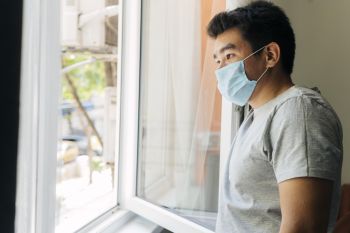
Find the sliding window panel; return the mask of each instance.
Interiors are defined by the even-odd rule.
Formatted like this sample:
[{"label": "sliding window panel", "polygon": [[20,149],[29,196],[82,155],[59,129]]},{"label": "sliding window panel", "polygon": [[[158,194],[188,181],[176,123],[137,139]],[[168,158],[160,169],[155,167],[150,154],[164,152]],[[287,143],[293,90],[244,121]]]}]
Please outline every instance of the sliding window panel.
[{"label": "sliding window panel", "polygon": [[219,171],[220,157],[221,97],[217,90],[214,73],[215,65],[212,57],[213,47],[213,41],[206,36],[206,27],[213,14],[225,8],[225,1],[207,0],[203,1],[197,0],[184,1],[170,0],[146,0],[142,2],[140,94],[137,182],[137,196],[145,200],[207,228],[213,230],[215,226],[218,200]]}]

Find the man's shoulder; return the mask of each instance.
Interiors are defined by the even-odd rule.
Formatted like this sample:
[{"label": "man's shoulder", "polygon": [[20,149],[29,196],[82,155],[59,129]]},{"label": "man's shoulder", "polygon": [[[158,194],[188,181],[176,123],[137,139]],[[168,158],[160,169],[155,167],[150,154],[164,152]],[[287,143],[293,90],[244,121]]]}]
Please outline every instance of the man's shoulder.
[{"label": "man's shoulder", "polygon": [[329,103],[321,94],[318,90],[298,86],[294,86],[293,88],[276,103],[274,113],[282,112],[286,116],[284,117],[292,116],[296,114],[300,111],[304,112],[308,117],[315,116],[316,113],[322,113],[326,114],[337,115],[336,114],[332,107]]},{"label": "man's shoulder", "polygon": [[342,127],[339,118],[334,110],[327,100],[321,95],[318,91],[303,87],[294,87],[293,91],[290,92],[288,96],[287,96],[276,105],[274,110],[271,116],[272,124],[283,125],[281,124],[293,126],[291,125],[307,124],[316,128],[327,128],[338,131],[342,135]]}]

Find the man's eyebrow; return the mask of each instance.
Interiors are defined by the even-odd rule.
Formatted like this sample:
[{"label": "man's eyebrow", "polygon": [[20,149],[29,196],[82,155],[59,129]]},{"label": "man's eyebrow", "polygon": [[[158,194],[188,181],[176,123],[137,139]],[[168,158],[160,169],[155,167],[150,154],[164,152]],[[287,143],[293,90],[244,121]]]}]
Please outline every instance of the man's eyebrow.
[{"label": "man's eyebrow", "polygon": [[[219,50],[219,53],[222,53],[226,50],[232,49],[236,49],[237,47],[235,44],[229,43],[223,47]],[[216,59],[217,57],[217,56],[214,52],[213,58]]]}]

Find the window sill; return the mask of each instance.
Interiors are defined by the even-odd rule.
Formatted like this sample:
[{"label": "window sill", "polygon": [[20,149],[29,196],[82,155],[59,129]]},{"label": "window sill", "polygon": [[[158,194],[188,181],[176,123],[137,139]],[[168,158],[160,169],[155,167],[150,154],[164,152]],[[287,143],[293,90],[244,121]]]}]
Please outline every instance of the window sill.
[{"label": "window sill", "polygon": [[124,210],[118,210],[117,212],[98,225],[91,229],[85,232],[90,232],[113,233],[128,233],[132,232],[145,233],[159,233],[162,228],[156,224],[130,211]]},{"label": "window sill", "polygon": [[126,223],[120,228],[114,233],[128,233],[132,232],[145,233],[157,233],[161,231],[162,229],[161,227],[154,223],[149,221],[144,218],[140,216],[136,216],[128,222]]}]

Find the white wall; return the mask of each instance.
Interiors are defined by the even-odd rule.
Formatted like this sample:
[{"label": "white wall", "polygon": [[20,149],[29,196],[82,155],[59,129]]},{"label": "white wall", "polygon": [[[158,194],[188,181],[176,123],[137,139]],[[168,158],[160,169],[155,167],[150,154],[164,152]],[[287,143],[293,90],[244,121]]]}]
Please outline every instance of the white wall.
[{"label": "white wall", "polygon": [[342,179],[342,183],[350,183],[350,97],[350,28],[348,24],[350,21],[350,1],[346,0],[331,1],[321,0],[275,0],[274,2],[283,8],[289,17],[296,34],[296,42],[297,46],[296,53],[295,68],[293,74],[293,79],[296,84],[308,86],[310,87],[315,86],[319,87],[324,97],[331,103],[341,120],[343,126],[344,138],[344,155]]}]

